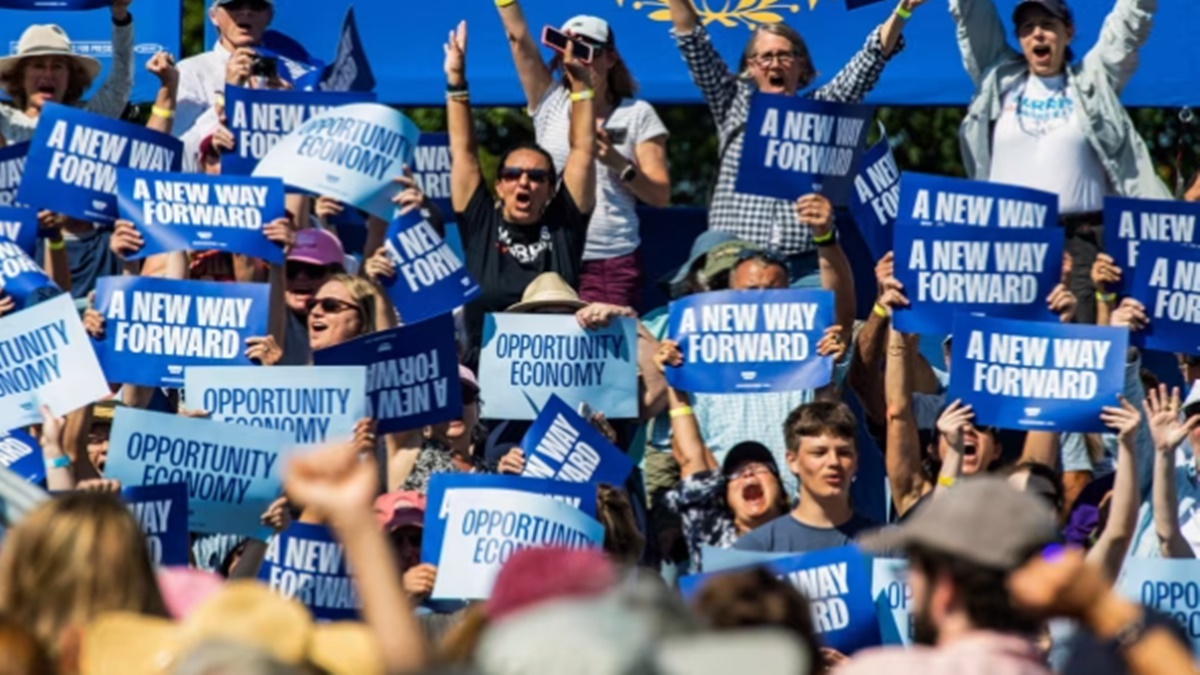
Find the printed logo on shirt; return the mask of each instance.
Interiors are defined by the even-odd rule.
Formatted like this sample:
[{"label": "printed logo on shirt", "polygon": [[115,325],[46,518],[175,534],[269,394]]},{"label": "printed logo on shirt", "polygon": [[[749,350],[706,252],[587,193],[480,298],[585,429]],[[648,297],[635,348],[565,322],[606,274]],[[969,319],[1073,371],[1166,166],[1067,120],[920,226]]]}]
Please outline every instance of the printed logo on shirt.
[{"label": "printed logo on shirt", "polygon": [[527,244],[513,242],[510,231],[505,227],[501,227],[498,237],[502,252],[506,252],[522,264],[530,264],[534,262],[544,253],[553,249],[550,233],[548,227],[542,226],[538,241]]},{"label": "printed logo on shirt", "polygon": [[1031,136],[1044,136],[1060,129],[1070,122],[1075,112],[1075,102],[1064,87],[1048,91],[1048,96],[1040,98],[1032,98],[1028,96],[1028,88],[1023,86],[1021,90],[1007,100],[1004,107],[1006,113],[1016,112],[1018,122],[1022,131]]}]

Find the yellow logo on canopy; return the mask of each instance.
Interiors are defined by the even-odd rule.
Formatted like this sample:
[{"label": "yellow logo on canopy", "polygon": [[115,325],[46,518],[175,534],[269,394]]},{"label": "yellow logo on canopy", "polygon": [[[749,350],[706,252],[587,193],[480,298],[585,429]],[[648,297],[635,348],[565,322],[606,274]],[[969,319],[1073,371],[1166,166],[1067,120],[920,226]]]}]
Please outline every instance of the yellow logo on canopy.
[{"label": "yellow logo on canopy", "polygon": [[[728,28],[735,28],[742,24],[751,30],[762,24],[781,23],[785,21],[783,13],[790,12],[794,14],[800,11],[800,4],[781,4],[782,0],[692,0],[704,25],[718,23]],[[630,4],[634,10],[649,10],[648,18],[655,21],[670,22],[669,0],[635,0]],[[811,10],[820,0],[805,0]],[[623,6],[626,0],[616,0],[619,7]]]}]

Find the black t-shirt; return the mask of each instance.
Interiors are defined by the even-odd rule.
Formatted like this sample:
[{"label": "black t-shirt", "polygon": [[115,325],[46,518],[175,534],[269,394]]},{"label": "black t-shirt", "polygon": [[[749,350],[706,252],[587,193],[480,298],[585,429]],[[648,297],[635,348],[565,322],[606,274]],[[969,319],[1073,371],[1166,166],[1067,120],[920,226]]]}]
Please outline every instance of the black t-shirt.
[{"label": "black t-shirt", "polygon": [[522,226],[508,224],[482,180],[464,212],[455,214],[462,239],[467,270],[480,285],[481,296],[465,307],[465,325],[473,356],[481,343],[483,314],[503,311],[509,306],[520,301],[526,286],[542,273],[554,272],[562,276],[569,285],[578,288],[590,213],[581,213],[566,187],[561,185],[537,225]]}]

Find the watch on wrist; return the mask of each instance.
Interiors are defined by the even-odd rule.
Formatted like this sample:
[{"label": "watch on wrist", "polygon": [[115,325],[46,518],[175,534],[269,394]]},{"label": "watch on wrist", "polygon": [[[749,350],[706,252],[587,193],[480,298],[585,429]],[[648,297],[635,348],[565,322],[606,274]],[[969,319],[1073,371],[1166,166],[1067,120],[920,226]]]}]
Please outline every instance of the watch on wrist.
[{"label": "watch on wrist", "polygon": [[620,180],[625,183],[629,183],[636,179],[638,172],[634,164],[630,163],[620,174]]}]

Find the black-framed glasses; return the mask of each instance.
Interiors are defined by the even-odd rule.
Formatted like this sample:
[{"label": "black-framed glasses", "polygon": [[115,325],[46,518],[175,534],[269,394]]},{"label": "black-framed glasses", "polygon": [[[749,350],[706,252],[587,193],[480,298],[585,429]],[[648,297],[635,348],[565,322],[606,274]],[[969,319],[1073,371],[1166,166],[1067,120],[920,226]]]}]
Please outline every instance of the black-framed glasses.
[{"label": "black-framed glasses", "polygon": [[330,266],[326,265],[318,265],[295,261],[288,261],[285,267],[286,275],[289,280],[295,279],[302,274],[310,279],[321,279],[331,274],[332,270]]},{"label": "black-framed glasses", "polygon": [[499,172],[500,179],[506,181],[517,181],[524,175],[533,183],[544,183],[549,181],[550,175],[550,171],[546,169],[531,169],[520,167],[502,167]]},{"label": "black-framed glasses", "polygon": [[316,307],[320,307],[325,314],[334,314],[346,311],[361,311],[360,306],[356,304],[329,297],[323,298],[309,298],[306,302],[305,306],[307,312],[311,313]]},{"label": "black-framed glasses", "polygon": [[783,51],[756,55],[752,57],[751,61],[763,68],[769,67],[777,61],[781,67],[785,67],[790,66],[796,59],[798,55],[795,51]]}]

